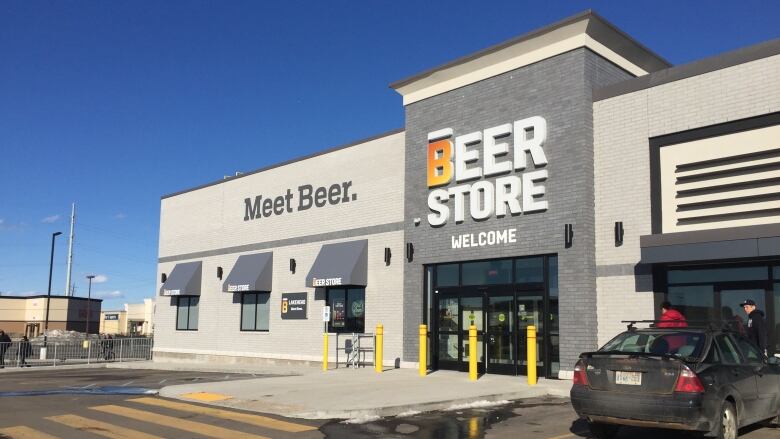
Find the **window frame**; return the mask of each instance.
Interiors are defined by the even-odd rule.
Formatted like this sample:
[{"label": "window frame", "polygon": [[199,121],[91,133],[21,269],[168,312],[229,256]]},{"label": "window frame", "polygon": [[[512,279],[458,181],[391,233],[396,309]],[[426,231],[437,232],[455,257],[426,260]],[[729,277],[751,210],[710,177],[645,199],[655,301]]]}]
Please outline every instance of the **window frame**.
[{"label": "window frame", "polygon": [[[176,305],[177,309],[176,318],[176,331],[197,331],[199,324],[199,296],[176,296]],[[192,306],[192,300],[194,299],[198,300],[195,306],[198,308],[198,316],[193,329],[190,325],[190,310]],[[183,307],[181,301],[186,298],[187,303],[186,308],[187,316],[186,320],[187,324],[185,328],[179,326],[180,319],[179,317],[182,311]]]},{"label": "window frame", "polygon": [[[741,351],[739,346],[737,342],[734,338],[727,334],[723,333],[715,336],[713,340],[717,346],[720,354],[720,362],[722,365],[735,366],[744,366],[746,362]],[[725,354],[725,347],[721,341],[721,339],[726,340],[732,343],[735,353],[737,357],[737,362],[735,363],[727,361],[727,357]]]},{"label": "window frame", "polygon": [[[239,319],[239,330],[242,332],[270,332],[270,316],[271,312],[270,299],[270,292],[254,291],[241,292],[241,303]],[[268,304],[267,309],[268,319],[267,317],[268,325],[268,329],[257,329],[257,318],[259,299],[261,295],[267,295],[268,299],[266,302]],[[244,307],[248,305],[245,302],[245,298],[250,295],[254,295],[255,297],[253,318],[252,320],[254,324],[252,329],[244,329]]]},{"label": "window frame", "polygon": [[[739,335],[732,336],[734,337],[737,347],[742,355],[744,362],[751,365],[763,364],[765,360],[765,356],[761,349],[746,337]],[[758,358],[754,360],[750,356],[749,349],[753,349],[754,353],[758,354]]]},{"label": "window frame", "polygon": [[[365,333],[366,303],[365,287],[359,286],[339,286],[337,287],[330,287],[326,288],[326,306],[331,306],[331,317],[327,324],[327,329],[328,333]],[[357,326],[350,326],[346,323],[350,320],[346,317],[350,311],[347,306],[350,302],[350,291],[361,292],[363,296],[363,315],[359,318],[363,322],[361,331],[359,331]],[[333,327],[333,320],[335,316],[331,302],[331,294],[336,291],[344,291],[345,313],[345,326],[338,328]]]}]

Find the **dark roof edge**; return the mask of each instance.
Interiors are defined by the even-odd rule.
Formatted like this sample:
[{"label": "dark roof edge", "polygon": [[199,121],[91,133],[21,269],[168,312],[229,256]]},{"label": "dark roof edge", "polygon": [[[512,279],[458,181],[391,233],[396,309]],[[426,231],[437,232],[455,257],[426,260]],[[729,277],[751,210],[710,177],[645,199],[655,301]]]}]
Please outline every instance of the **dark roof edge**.
[{"label": "dark roof edge", "polygon": [[[429,76],[438,71],[471,61],[472,60],[500,50],[512,45],[537,37],[563,27],[586,19],[594,19],[616,32],[633,44],[650,55],[657,58],[662,65],[670,66],[670,63],[643,45],[590,9],[588,9],[579,13],[549,25],[539,28],[489,47],[411,76],[394,82],[389,85],[390,88],[395,89]],[[590,24],[587,30],[592,30]],[[625,56],[621,52],[621,56]],[[637,62],[633,60],[630,62]]]},{"label": "dark roof edge", "polygon": [[[64,299],[77,300],[90,301],[101,302],[104,300],[99,298],[91,299],[80,297],[59,295],[51,295],[51,299]],[[50,297],[44,294],[39,295],[23,296],[16,296],[6,295],[0,296],[0,299],[33,299]]]},{"label": "dark roof edge", "polygon": [[640,236],[640,247],[643,248],[663,246],[677,245],[738,240],[776,237],[780,236],[780,224],[758,224],[760,225],[742,226],[701,230],[667,233]]},{"label": "dark roof edge", "polygon": [[640,77],[631,79],[594,90],[593,95],[594,102],[638,91],[704,74],[734,66],[780,54],[780,38],[778,38],[713,56],[689,63],[669,68]]},{"label": "dark roof edge", "polygon": [[191,188],[168,194],[162,196],[161,200],[186,193],[234,180],[294,163],[334,152],[385,137],[404,132],[406,128],[398,128],[383,133],[324,150],[271,165],[238,175],[204,184]]}]

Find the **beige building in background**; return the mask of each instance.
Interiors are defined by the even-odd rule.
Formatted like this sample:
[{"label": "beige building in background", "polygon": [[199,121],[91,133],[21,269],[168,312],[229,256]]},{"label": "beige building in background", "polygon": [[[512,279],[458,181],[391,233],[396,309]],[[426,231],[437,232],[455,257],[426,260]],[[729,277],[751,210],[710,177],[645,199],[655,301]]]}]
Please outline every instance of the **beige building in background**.
[{"label": "beige building in background", "polygon": [[[44,333],[47,295],[25,297],[11,296],[0,296],[0,328],[15,338],[25,334],[29,337],[35,337]],[[48,330],[64,330],[84,332],[86,327],[88,304],[91,303],[90,322],[90,333],[97,333],[101,311],[102,300],[77,297],[51,296],[50,301]]]},{"label": "beige building in background", "polygon": [[155,303],[154,299],[148,298],[141,303],[129,304],[124,304],[124,309],[111,311],[102,311],[100,317],[100,333],[116,335],[128,335],[147,336],[153,334],[153,319]]}]

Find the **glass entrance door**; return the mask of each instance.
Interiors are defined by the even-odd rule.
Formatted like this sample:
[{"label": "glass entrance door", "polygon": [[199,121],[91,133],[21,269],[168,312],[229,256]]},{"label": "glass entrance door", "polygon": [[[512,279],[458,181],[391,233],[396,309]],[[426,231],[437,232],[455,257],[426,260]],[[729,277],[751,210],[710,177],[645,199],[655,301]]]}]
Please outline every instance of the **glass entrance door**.
[{"label": "glass entrance door", "polygon": [[438,313],[436,335],[436,349],[439,369],[468,371],[469,364],[469,327],[473,324],[477,330],[477,360],[479,373],[484,373],[484,312],[483,308],[484,300],[484,294],[474,295],[460,292],[449,295],[442,295],[438,300],[437,309]]},{"label": "glass entrance door", "polygon": [[450,297],[444,296],[438,299],[436,328],[437,334],[435,339],[438,362],[438,367],[442,369],[460,370],[460,354],[461,350],[460,335],[460,323],[459,300],[458,296]]},{"label": "glass entrance door", "polygon": [[514,298],[512,294],[505,296],[488,296],[486,312],[487,316],[487,326],[486,335],[487,351],[486,356],[487,360],[486,373],[516,374],[516,352],[515,333]]},{"label": "glass entrance door", "polygon": [[536,358],[537,376],[547,376],[544,372],[545,347],[545,328],[543,315],[544,296],[542,292],[524,292],[517,295],[518,357],[519,374],[523,375],[527,375],[528,368],[527,355],[527,327],[533,324],[536,328],[537,335],[536,344]]},{"label": "glass entrance door", "polygon": [[484,373],[484,347],[483,343],[484,337],[484,330],[483,296],[461,297],[460,301],[461,323],[461,371],[469,371],[469,358],[470,348],[469,329],[471,325],[475,325],[477,332],[477,347],[476,345],[478,373]]}]

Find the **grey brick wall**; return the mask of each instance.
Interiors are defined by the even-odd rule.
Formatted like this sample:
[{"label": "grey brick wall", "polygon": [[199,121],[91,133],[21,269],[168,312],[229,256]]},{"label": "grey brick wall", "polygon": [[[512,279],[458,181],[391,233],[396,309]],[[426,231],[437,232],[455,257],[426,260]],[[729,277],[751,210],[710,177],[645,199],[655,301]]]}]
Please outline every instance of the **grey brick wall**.
[{"label": "grey brick wall", "polygon": [[[415,245],[414,263],[406,263],[404,281],[404,361],[417,361],[417,326],[421,323],[423,311],[423,264],[542,254],[559,254],[559,264],[561,367],[570,370],[580,351],[596,347],[596,305],[593,164],[592,88],[628,78],[628,74],[587,49],[578,49],[489,79],[406,106],[406,155],[405,240]],[[549,204],[548,211],[475,222],[467,214],[464,222],[458,225],[451,219],[443,227],[435,228],[428,225],[426,170],[427,133],[444,128],[453,128],[456,136],[537,115],[547,119],[548,135],[544,148],[548,161],[545,199]],[[510,228],[518,228],[518,243],[509,245],[452,250],[451,235]],[[574,246],[564,249],[564,226],[567,222],[574,225]],[[423,219],[418,227],[414,225],[413,218]]]}]

